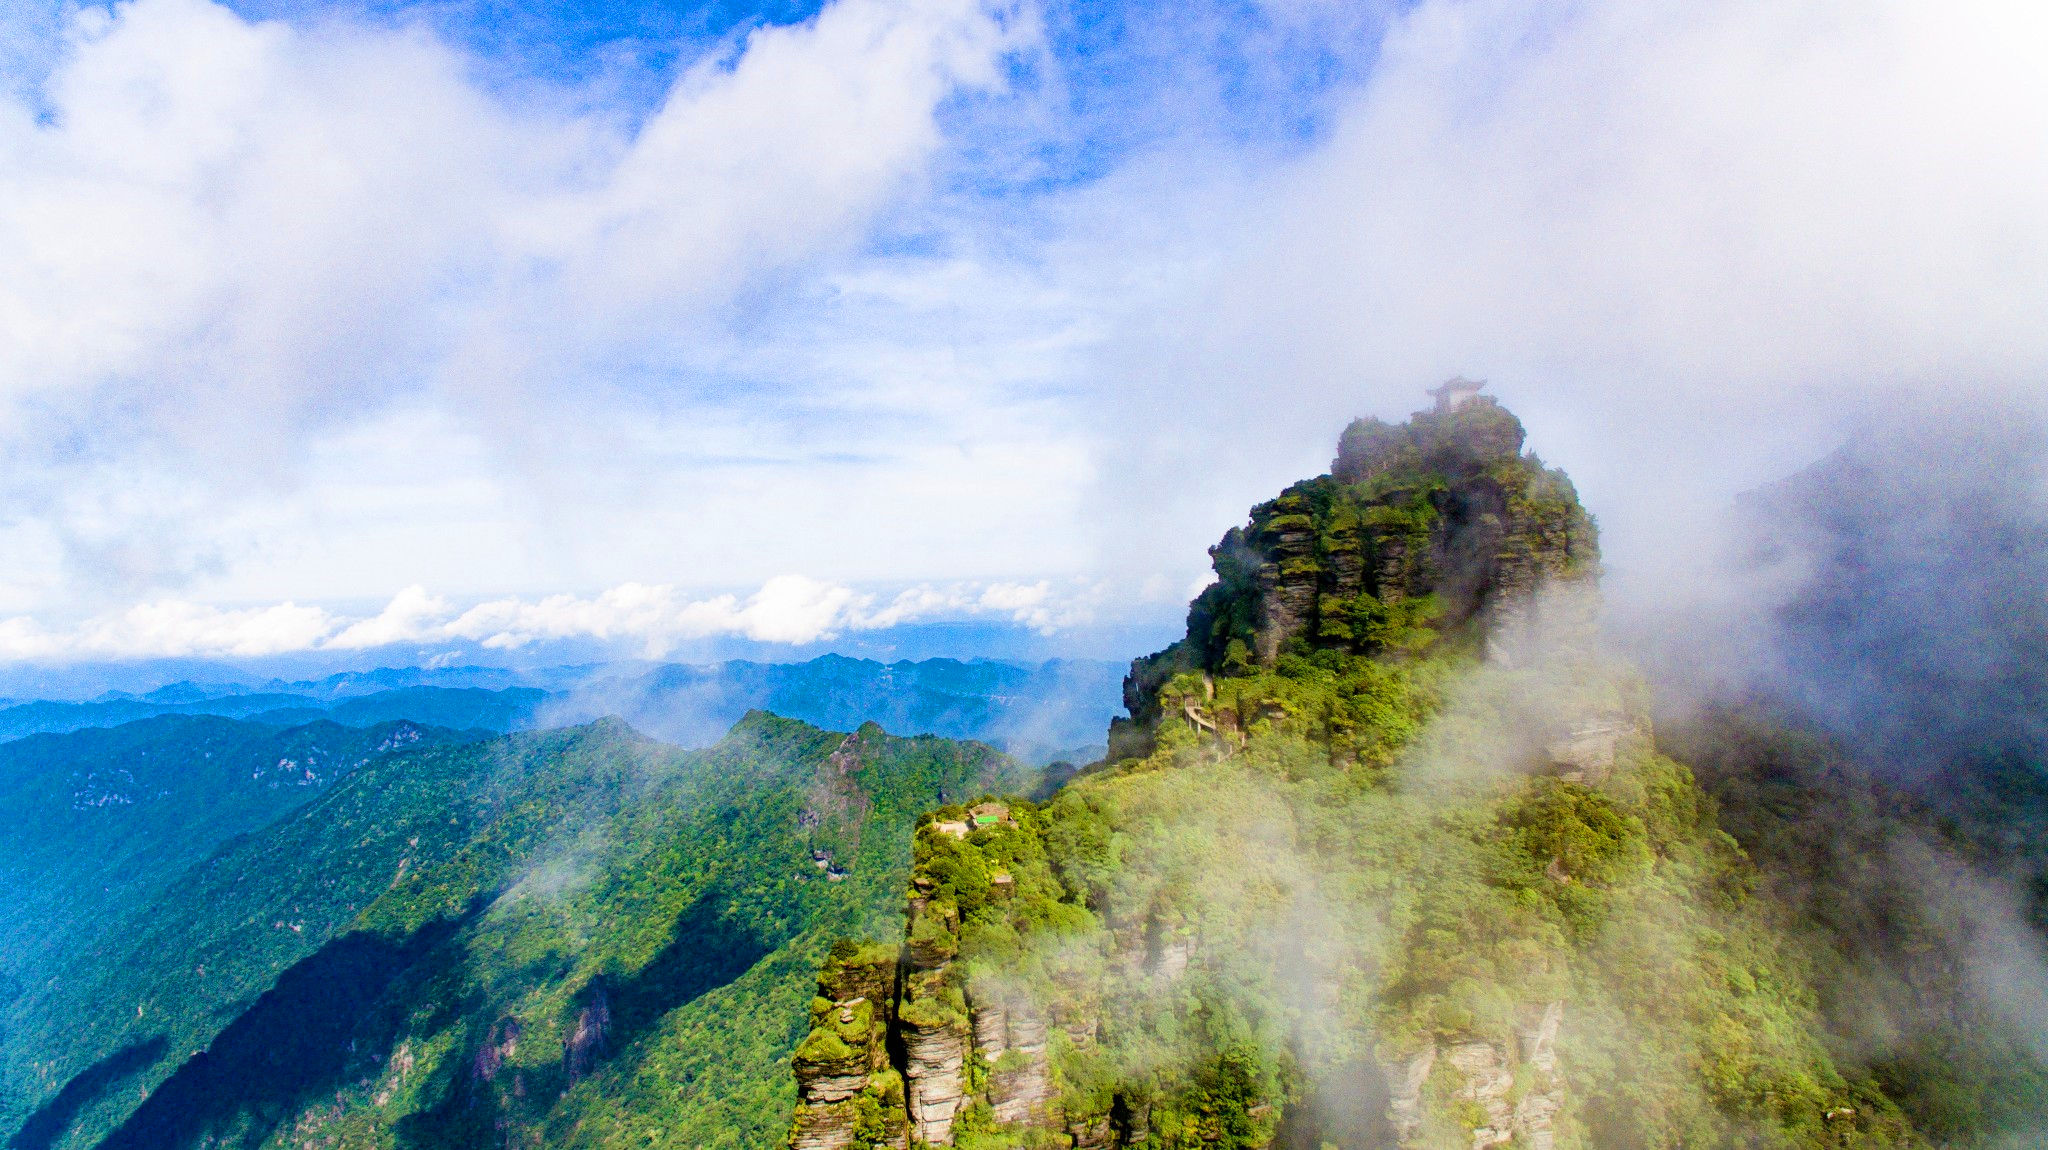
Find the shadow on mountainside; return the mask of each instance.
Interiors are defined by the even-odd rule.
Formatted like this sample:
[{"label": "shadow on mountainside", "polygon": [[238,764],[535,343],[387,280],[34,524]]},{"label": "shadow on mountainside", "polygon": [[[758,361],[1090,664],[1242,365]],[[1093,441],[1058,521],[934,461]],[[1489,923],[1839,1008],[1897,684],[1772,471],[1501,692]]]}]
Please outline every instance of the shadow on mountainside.
[{"label": "shadow on mountainside", "polygon": [[785,940],[763,940],[724,917],[721,898],[707,893],[677,916],[670,942],[653,959],[628,977],[596,980],[583,997],[588,1005],[607,998],[611,1022],[608,1039],[614,1049],[625,1049],[655,1028],[670,1011],[740,977]]},{"label": "shadow on mountainside", "polygon": [[522,1030],[511,1016],[471,1021],[468,1058],[450,1059],[439,1103],[398,1123],[398,1144],[408,1150],[443,1150],[518,1144],[513,1132],[541,1128],[554,1104],[579,1081],[598,1073],[613,1057],[630,1051],[674,1010],[739,978],[784,941],[763,939],[725,917],[723,900],[716,892],[704,894],[678,915],[666,946],[633,974],[596,977],[577,997],[562,1027],[563,1047],[559,1061],[538,1065],[514,1062]]},{"label": "shadow on mountainside", "polygon": [[55,1144],[78,1115],[117,1085],[157,1062],[167,1050],[167,1041],[160,1036],[144,1042],[129,1045],[101,1060],[69,1080],[56,1096],[35,1111],[6,1143],[8,1150],[47,1150]]},{"label": "shadow on mountainside", "polygon": [[459,917],[436,919],[401,940],[359,931],[337,938],[289,969],[251,1007],[219,1033],[207,1049],[191,1057],[99,1145],[99,1150],[170,1150],[203,1141],[210,1145],[258,1144],[314,1098],[331,1094],[349,1075],[356,1058],[352,1037],[393,982],[482,910],[481,899]]}]

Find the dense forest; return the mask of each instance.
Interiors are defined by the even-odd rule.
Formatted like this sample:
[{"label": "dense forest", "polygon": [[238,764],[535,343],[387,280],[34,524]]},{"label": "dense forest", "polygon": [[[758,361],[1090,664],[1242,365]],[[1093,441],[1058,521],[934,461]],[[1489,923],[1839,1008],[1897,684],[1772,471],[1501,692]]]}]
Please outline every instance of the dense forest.
[{"label": "dense forest", "polygon": [[845,735],[762,714],[747,717],[717,746],[697,753],[644,739],[617,722],[478,742],[442,743],[377,758],[274,826],[231,840],[19,1004],[4,1046],[10,1098],[36,1100],[9,1144],[15,1148],[347,1145],[482,1146],[762,1145],[778,1136],[794,1094],[784,1061],[799,1037],[810,975],[831,936],[892,922],[916,812],[971,789],[1029,787],[1024,767],[989,748],[933,738],[895,739],[873,726]]}]

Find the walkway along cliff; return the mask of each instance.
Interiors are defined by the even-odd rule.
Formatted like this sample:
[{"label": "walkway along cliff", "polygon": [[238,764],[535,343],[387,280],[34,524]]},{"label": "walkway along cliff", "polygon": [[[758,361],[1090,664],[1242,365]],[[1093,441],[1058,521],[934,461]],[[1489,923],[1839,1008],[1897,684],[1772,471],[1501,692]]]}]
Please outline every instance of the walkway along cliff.
[{"label": "walkway along cliff", "polygon": [[1810,994],[1755,897],[1748,861],[1717,827],[1687,768],[1655,752],[1642,685],[1592,642],[1598,541],[1568,479],[1525,451],[1514,415],[1469,385],[1440,389],[1438,406],[1398,426],[1364,419],[1345,429],[1331,473],[1293,485],[1210,550],[1218,580],[1191,604],[1187,637],[1132,667],[1109,755],[1042,803],[997,798],[927,813],[918,827],[903,939],[838,945],[823,971],[795,1068],[800,1098],[789,1142],[799,1150],[926,1145],[1055,1147],[1691,1146],[1753,1136],[1767,1145],[1916,1145],[1881,1089],[1843,1076],[1814,1032]]}]

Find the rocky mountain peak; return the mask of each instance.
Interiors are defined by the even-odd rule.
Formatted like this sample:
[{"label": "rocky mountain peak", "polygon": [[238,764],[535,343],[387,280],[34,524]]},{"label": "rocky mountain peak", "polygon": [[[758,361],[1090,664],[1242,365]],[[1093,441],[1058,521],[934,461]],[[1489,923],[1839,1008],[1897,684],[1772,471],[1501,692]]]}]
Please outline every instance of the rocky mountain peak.
[{"label": "rocky mountain peak", "polygon": [[1393,425],[1374,418],[1356,419],[1341,435],[1330,473],[1300,482],[1252,509],[1248,524],[1231,529],[1210,552],[1217,579],[1190,606],[1187,637],[1166,650],[1134,662],[1124,690],[1130,717],[1112,730],[1112,758],[1143,755],[1158,717],[1157,690],[1177,673],[1228,675],[1270,668],[1284,656],[1330,651],[1342,656],[1402,657],[1449,641],[1482,648],[1528,624],[1529,606],[1547,586],[1565,582],[1592,584],[1599,566],[1597,531],[1567,476],[1522,449],[1526,434],[1520,420],[1490,396],[1469,394]]},{"label": "rocky mountain peak", "polygon": [[1401,471],[1468,476],[1520,456],[1526,433],[1519,419],[1491,396],[1475,395],[1456,405],[1416,413],[1406,422],[1396,425],[1371,417],[1356,419],[1343,431],[1330,474],[1343,483],[1364,483],[1380,475]]}]

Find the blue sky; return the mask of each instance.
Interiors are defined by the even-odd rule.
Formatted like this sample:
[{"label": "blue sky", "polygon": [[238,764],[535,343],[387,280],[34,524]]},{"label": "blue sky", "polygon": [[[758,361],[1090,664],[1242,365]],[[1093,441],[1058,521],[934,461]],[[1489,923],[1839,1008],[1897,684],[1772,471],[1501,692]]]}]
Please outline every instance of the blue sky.
[{"label": "blue sky", "polygon": [[[1135,152],[1176,136],[1207,135],[1282,152],[1314,143],[1339,105],[1332,95],[1360,84],[1393,4],[1357,3],[1296,12],[1254,2],[1163,5],[1085,0],[1020,8],[1043,27],[1034,51],[1008,59],[1010,91],[994,98],[963,98],[940,110],[961,149],[952,173],[966,191],[1021,196],[1099,178]],[[681,67],[728,52],[752,29],[799,24],[818,15],[823,3],[549,4],[485,0],[415,3],[314,3],[297,0],[260,0],[226,5],[248,20],[280,20],[311,29],[340,20],[400,29],[422,27],[465,53],[480,79],[505,93],[576,101],[609,114],[638,118],[654,111]],[[1056,92],[1052,113],[1021,126],[1012,114],[1015,99]]]},{"label": "blue sky", "polygon": [[0,476],[0,659],[384,655],[463,643],[510,654],[577,642],[644,656],[729,641],[797,649],[880,642],[901,626],[993,627],[1048,647],[1170,628],[1205,573],[1204,546],[1284,482],[1321,469],[1346,418],[1403,415],[1444,375],[1486,376],[1601,516],[1617,592],[1684,589],[1727,496],[1806,462],[1893,402],[1984,388],[2034,398],[2048,363],[2048,92],[2035,62],[2048,40],[2039,12],[2006,2],[1704,6],[1669,0],[1135,3],[842,0],[810,7],[255,3],[155,0],[84,9],[10,1],[0,24]]}]

